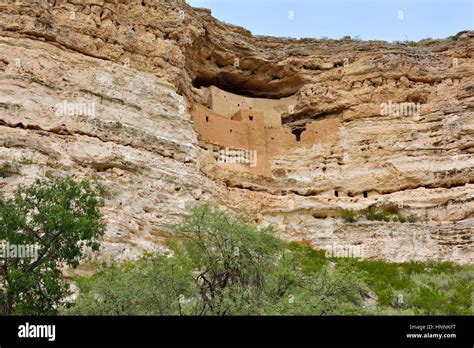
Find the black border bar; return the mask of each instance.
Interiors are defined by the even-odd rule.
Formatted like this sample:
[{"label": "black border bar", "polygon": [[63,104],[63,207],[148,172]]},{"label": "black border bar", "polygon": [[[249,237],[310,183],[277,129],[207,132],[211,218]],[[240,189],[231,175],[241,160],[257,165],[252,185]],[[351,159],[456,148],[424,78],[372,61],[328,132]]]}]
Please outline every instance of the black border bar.
[{"label": "black border bar", "polygon": [[[244,345],[285,345],[289,346],[302,345],[361,345],[425,346],[474,347],[474,317],[452,317],[448,316],[436,317],[364,317],[357,316],[342,317],[17,317],[0,317],[0,347],[34,345],[39,344],[48,346],[95,345],[128,345],[132,346],[155,345],[161,346],[172,345],[185,345],[200,346],[239,344]],[[27,323],[37,325],[55,325],[55,341],[51,342],[46,338],[18,338],[19,326]],[[457,338],[408,338],[406,334],[454,334]]]}]

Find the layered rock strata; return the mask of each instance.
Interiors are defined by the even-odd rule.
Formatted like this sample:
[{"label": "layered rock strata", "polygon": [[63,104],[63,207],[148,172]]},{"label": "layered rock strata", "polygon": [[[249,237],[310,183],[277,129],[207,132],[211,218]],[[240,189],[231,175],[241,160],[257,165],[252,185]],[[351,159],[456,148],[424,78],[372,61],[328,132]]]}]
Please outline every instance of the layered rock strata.
[{"label": "layered rock strata", "polygon": [[[247,30],[217,21],[207,10],[193,9],[181,1],[26,0],[0,2],[0,162],[14,163],[15,172],[0,179],[0,189],[7,197],[19,185],[30,184],[35,178],[67,176],[97,178],[112,191],[104,211],[108,226],[100,257],[132,258],[147,250],[158,250],[169,233],[169,224],[177,221],[192,207],[207,201],[249,215],[249,219],[263,225],[273,223],[283,238],[307,242],[315,247],[363,250],[363,257],[395,261],[441,259],[464,263],[473,263],[474,201],[473,109],[474,95],[473,32],[465,32],[444,40],[427,40],[416,43],[389,43],[380,41],[293,39],[253,36]],[[293,107],[274,111],[280,118],[279,127],[295,138],[320,122],[337,122],[337,127],[323,132],[325,141],[317,140],[291,147],[281,146],[269,156],[267,175],[219,162],[215,155],[220,147],[200,137],[190,114],[194,107],[213,108],[212,88],[255,100],[290,99]],[[370,206],[398,206],[401,214],[417,216],[413,223],[366,221],[346,223],[339,217],[341,209],[361,210]]]}]

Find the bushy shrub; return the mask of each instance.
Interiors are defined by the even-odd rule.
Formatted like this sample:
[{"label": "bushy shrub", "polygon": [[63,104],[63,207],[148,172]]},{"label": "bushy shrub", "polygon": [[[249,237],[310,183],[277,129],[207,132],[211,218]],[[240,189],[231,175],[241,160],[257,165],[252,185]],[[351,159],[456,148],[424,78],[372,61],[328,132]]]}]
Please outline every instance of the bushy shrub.
[{"label": "bushy shrub", "polygon": [[180,258],[156,255],[144,257],[136,262],[128,262],[124,264],[102,265],[100,271],[91,277],[80,277],[77,281],[81,294],[72,308],[64,310],[62,314],[75,315],[182,315],[201,314],[199,306],[195,301],[190,300],[198,294],[193,292],[194,288],[192,286],[193,279],[192,274]]},{"label": "bushy shrub", "polygon": [[92,278],[79,278],[80,295],[73,308],[64,312],[68,314],[143,315],[225,315],[314,314],[327,315],[355,311],[364,286],[356,274],[329,267],[323,252],[293,243],[286,245],[274,235],[271,227],[259,229],[249,224],[241,217],[234,217],[208,204],[194,209],[181,223],[174,227],[175,237],[169,244],[173,251],[173,257],[155,256],[147,257],[135,263],[129,263],[104,268]]},{"label": "bushy shrub", "polygon": [[346,222],[352,223],[357,221],[357,217],[355,212],[352,210],[347,209],[343,209],[340,215],[342,219]]},{"label": "bushy shrub", "polygon": [[19,169],[17,164],[9,162],[5,162],[0,165],[0,177],[5,178],[10,176],[14,174],[18,174],[19,173]]},{"label": "bushy shrub", "polygon": [[351,210],[342,210],[340,215],[342,219],[346,222],[356,222],[358,219],[358,217],[363,217],[370,221],[383,221],[388,222],[392,221],[404,223],[407,222],[417,222],[417,216],[413,215],[405,216],[401,214],[398,206],[394,205],[388,205],[379,207],[371,206],[365,209],[355,212]]},{"label": "bushy shrub", "polygon": [[334,268],[329,265],[323,267],[320,271],[309,276],[303,277],[297,285],[289,288],[282,297],[265,307],[262,314],[277,315],[344,315],[355,314],[360,311],[360,307],[363,300],[363,293],[367,292],[367,287],[357,274],[348,271],[342,268]]},{"label": "bushy shrub", "polygon": [[371,221],[383,221],[390,222],[390,215],[374,207],[370,207],[362,211],[364,213],[366,218]]},{"label": "bushy shrub", "polygon": [[[245,222],[245,218],[233,216],[209,205],[205,205],[194,209],[180,224],[173,227],[176,235],[167,243],[173,252],[173,256],[149,255],[138,261],[103,267],[95,276],[78,278],[80,293],[74,307],[64,313],[71,314],[140,315],[336,315],[359,314],[383,315],[392,314],[468,314],[470,310],[474,269],[447,263],[432,263],[412,262],[399,264],[376,260],[360,260],[352,258],[327,258],[324,250],[316,250],[307,244],[292,242],[287,244],[275,237],[271,227],[260,229]],[[368,298],[375,299],[377,303],[367,308],[364,301]]]}]

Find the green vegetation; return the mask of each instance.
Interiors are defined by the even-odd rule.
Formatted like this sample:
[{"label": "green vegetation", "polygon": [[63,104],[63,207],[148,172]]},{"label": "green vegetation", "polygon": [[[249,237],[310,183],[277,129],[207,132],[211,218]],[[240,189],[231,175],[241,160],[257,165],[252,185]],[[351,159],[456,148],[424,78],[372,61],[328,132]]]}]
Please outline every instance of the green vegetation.
[{"label": "green vegetation", "polygon": [[[70,290],[60,271],[64,265],[74,268],[78,265],[86,247],[97,250],[105,228],[100,211],[106,193],[102,185],[68,179],[36,181],[31,187],[19,187],[11,199],[0,198],[0,241],[14,245],[37,245],[37,254],[33,257],[0,257],[0,315],[220,315],[384,315],[388,314],[411,315],[472,315],[474,286],[474,265],[461,266],[445,262],[411,262],[400,264],[369,260],[329,257],[325,251],[314,249],[303,243],[286,243],[275,237],[272,226],[258,229],[242,216],[234,216],[208,205],[197,207],[179,224],[171,228],[172,236],[167,243],[169,254],[150,253],[135,261],[98,265],[99,269],[94,275],[74,278],[81,292],[75,301],[67,300]],[[366,216],[377,218],[401,216],[397,206],[387,206],[365,211]],[[340,216],[349,221],[355,221],[356,213],[349,211]]]},{"label": "green vegetation", "polygon": [[106,191],[99,185],[92,186],[88,181],[77,182],[69,178],[52,181],[37,181],[29,187],[19,187],[12,198],[6,199],[0,195],[0,242],[15,248],[21,247],[29,253],[8,255],[3,252],[0,261],[0,315],[52,315],[57,313],[57,309],[67,295],[69,287],[62,277],[61,268],[65,265],[72,267],[79,265],[85,246],[97,251],[99,245],[97,240],[104,232],[105,228],[99,208],[103,205],[102,198]]},{"label": "green vegetation", "polygon": [[9,162],[5,162],[0,165],[0,177],[5,178],[18,173],[18,169],[16,167],[14,163]]},{"label": "green vegetation", "polygon": [[19,159],[18,163],[22,165],[30,165],[35,163],[34,161],[30,159],[23,156]]},{"label": "green vegetation", "polygon": [[103,266],[100,272],[92,277],[78,278],[78,284],[82,293],[75,307],[64,310],[68,314],[99,315],[132,315],[136,314],[147,315],[186,315],[199,314],[200,308],[193,303],[188,303],[186,299],[194,297],[198,295],[192,287],[193,279],[192,273],[182,258],[154,255],[150,255],[135,262],[128,262],[118,265]]},{"label": "green vegetation", "polygon": [[94,277],[78,278],[81,294],[73,307],[64,312],[68,314],[116,314],[139,315],[162,314],[185,315],[258,315],[283,314],[322,315],[355,313],[366,287],[355,274],[345,271],[344,267],[333,269],[324,257],[323,252],[293,243],[287,245],[273,235],[272,227],[259,229],[245,222],[244,217],[234,217],[207,205],[195,209],[181,224],[174,227],[175,237],[169,244],[174,256],[147,255],[139,261],[103,267]]},{"label": "green vegetation", "polygon": [[421,42],[413,41],[404,41],[404,43],[412,47],[417,47],[421,45]]},{"label": "green vegetation", "polygon": [[340,217],[346,222],[351,222],[349,223],[355,222],[357,221],[357,217],[355,212],[353,210],[343,209],[341,212]]},{"label": "green vegetation", "polygon": [[357,221],[361,218],[364,218],[370,221],[382,221],[389,222],[391,221],[405,223],[407,222],[412,223],[416,222],[418,219],[416,215],[410,215],[406,216],[401,214],[398,206],[392,205],[377,207],[372,206],[362,210],[357,211],[349,210],[345,209],[341,211],[340,216],[345,222],[352,223]]},{"label": "green vegetation", "polygon": [[463,32],[460,32],[456,34],[448,37],[447,39],[451,41],[457,41],[460,37],[462,33]]},{"label": "green vegetation", "polygon": [[37,18],[36,17],[36,22],[37,26],[38,26],[48,31],[53,29],[53,23],[49,20],[45,18],[41,17]]},{"label": "green vegetation", "polygon": [[374,207],[370,207],[361,211],[362,215],[363,213],[367,219],[371,221],[384,221],[388,222],[391,220],[390,217],[392,215],[380,209],[378,209]]},{"label": "green vegetation", "polygon": [[[259,229],[249,223],[242,217],[234,217],[211,206],[205,205],[194,209],[179,225],[173,227],[174,236],[167,246],[173,251],[171,255],[150,254],[137,261],[102,266],[94,276],[76,278],[81,293],[72,307],[63,309],[63,314],[90,315],[319,315],[359,315],[408,314],[415,315],[447,314],[466,315],[472,314],[471,294],[474,290],[474,266],[461,266],[450,263],[430,263],[412,262],[399,264],[350,258],[328,258],[325,252],[300,243],[285,243],[275,237],[271,227]],[[399,212],[394,207],[385,209],[384,214],[393,215]]]},{"label": "green vegetation", "polygon": [[379,310],[381,314],[388,313],[396,314],[398,309],[398,314],[431,315],[472,315],[472,301],[471,296],[474,290],[473,282],[474,276],[474,265],[461,266],[446,262],[440,263],[428,263],[412,262],[401,264],[390,264],[380,261],[360,261],[355,267],[366,272],[368,284],[373,288],[378,297]]}]

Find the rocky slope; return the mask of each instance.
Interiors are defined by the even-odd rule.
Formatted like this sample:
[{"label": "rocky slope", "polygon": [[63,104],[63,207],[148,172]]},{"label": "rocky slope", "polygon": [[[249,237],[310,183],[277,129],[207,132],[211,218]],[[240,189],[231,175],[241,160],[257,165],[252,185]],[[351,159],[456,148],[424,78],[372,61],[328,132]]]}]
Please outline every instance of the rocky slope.
[{"label": "rocky slope", "polygon": [[[450,39],[394,44],[379,41],[291,39],[252,36],[247,30],[216,21],[207,10],[192,9],[182,1],[25,0],[0,2],[0,162],[14,162],[15,172],[0,180],[1,191],[8,195],[20,184],[27,184],[39,177],[68,176],[98,178],[113,192],[104,211],[108,225],[101,257],[128,258],[159,248],[168,231],[167,227],[193,206],[208,201],[238,211],[244,211],[259,224],[274,223],[283,237],[310,243],[316,247],[362,248],[364,257],[395,261],[441,259],[464,263],[473,263],[474,201],[474,62],[474,32],[464,32]],[[294,109],[282,115],[284,125],[297,132],[313,120],[338,117],[342,121],[334,142],[289,150],[271,159],[272,179],[231,171],[219,165],[195,132],[189,111],[194,104],[209,105],[210,85],[249,97],[276,98],[294,96],[299,100]],[[372,205],[398,205],[403,214],[416,214],[415,223],[361,221],[347,224],[339,218],[340,209],[362,209]],[[381,105],[409,102],[420,105],[420,113],[410,114],[391,112],[382,116]]]}]

